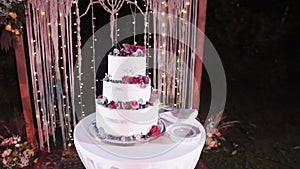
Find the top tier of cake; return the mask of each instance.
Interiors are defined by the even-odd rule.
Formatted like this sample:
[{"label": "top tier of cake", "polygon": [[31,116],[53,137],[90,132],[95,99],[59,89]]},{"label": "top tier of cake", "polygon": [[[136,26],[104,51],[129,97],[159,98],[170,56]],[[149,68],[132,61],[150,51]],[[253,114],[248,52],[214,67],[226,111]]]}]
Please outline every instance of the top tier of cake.
[{"label": "top tier of cake", "polygon": [[122,77],[125,76],[132,76],[141,75],[145,76],[146,74],[146,57],[126,56],[120,56],[108,55],[108,73],[111,77],[112,80],[122,80]]}]

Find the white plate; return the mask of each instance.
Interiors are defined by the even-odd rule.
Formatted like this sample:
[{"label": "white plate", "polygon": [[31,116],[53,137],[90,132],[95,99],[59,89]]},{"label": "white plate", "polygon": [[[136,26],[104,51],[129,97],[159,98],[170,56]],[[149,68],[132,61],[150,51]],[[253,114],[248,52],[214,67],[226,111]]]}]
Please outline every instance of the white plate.
[{"label": "white plate", "polygon": [[179,140],[188,141],[192,141],[200,139],[200,131],[196,126],[189,124],[181,123],[177,123],[179,124],[175,124],[168,127],[166,133],[173,139],[177,141]]}]

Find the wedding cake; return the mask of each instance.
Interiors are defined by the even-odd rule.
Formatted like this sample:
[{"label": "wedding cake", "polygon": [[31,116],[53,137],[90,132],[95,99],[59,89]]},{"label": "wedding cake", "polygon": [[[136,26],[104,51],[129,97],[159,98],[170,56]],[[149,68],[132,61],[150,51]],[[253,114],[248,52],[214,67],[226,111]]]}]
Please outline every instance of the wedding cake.
[{"label": "wedding cake", "polygon": [[115,137],[112,139],[122,139],[137,140],[153,136],[154,135],[159,135],[159,128],[157,127],[158,119],[159,103],[155,96],[156,92],[151,86],[150,78],[146,74],[146,58],[144,55],[144,49],[142,46],[138,46],[123,44],[124,48],[120,49],[121,50],[115,49],[108,55],[108,71],[103,81],[103,88],[102,95],[96,99],[96,126],[101,133],[106,133],[105,137]]}]

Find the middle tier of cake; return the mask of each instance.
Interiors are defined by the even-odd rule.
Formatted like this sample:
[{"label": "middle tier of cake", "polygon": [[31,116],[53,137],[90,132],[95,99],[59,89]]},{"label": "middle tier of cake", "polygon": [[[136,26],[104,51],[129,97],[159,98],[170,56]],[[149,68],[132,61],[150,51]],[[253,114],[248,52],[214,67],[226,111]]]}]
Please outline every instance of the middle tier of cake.
[{"label": "middle tier of cake", "polygon": [[121,102],[128,101],[137,101],[140,103],[144,104],[148,101],[149,101],[151,93],[151,85],[149,84],[144,88],[142,88],[136,84],[113,83],[111,82],[103,81],[103,96],[104,96],[110,101],[123,101]]}]

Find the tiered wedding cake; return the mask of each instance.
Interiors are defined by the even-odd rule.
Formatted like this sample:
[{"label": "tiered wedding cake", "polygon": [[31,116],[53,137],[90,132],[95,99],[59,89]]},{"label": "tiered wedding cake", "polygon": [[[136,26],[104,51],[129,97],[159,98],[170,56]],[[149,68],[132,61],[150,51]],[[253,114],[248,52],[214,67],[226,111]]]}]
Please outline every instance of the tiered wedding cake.
[{"label": "tiered wedding cake", "polygon": [[151,86],[150,79],[146,74],[146,58],[144,55],[144,48],[140,46],[134,46],[126,44],[123,44],[124,48],[120,50],[116,49],[108,56],[108,72],[103,80],[103,94],[96,99],[96,125],[98,129],[105,133],[110,137],[114,137],[113,139],[137,140],[153,136],[154,135],[159,135],[159,128],[157,127],[159,106],[158,101],[154,96],[154,92]]}]

